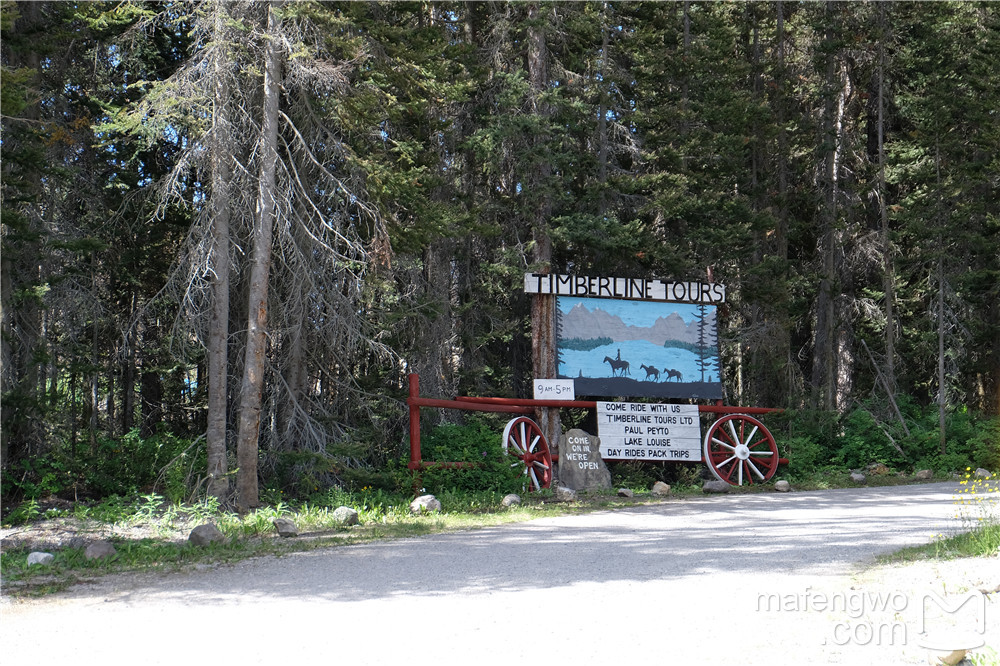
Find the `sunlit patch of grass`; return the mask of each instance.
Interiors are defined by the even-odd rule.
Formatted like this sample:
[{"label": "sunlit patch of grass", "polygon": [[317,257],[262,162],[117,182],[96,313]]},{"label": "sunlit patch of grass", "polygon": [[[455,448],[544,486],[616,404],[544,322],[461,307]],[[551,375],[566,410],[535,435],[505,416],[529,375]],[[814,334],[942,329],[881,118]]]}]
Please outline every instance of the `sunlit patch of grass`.
[{"label": "sunlit patch of grass", "polygon": [[995,475],[983,477],[975,475],[968,467],[960,483],[961,489],[953,500],[956,508],[955,518],[961,524],[957,534],[950,535],[938,534],[930,544],[906,548],[886,556],[882,560],[886,562],[911,561],[925,559],[952,559],[962,557],[977,557],[994,555],[1000,552],[1000,516],[997,512],[997,506],[1000,499],[998,492],[1000,484]]}]

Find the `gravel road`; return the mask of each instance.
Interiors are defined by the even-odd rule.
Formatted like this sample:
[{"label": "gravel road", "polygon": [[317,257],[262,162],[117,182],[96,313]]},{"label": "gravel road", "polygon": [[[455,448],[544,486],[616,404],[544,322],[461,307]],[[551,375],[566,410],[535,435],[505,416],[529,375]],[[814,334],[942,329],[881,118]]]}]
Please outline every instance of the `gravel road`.
[{"label": "gravel road", "polygon": [[927,485],[704,497],[583,515],[550,518],[486,529],[351,546],[165,575],[107,579],[51,598],[0,604],[0,645],[5,663],[138,663],[144,665],[225,662],[240,664],[342,662],[353,664],[498,664],[540,660],[586,664],[926,664],[927,651],[918,644],[922,621],[960,624],[988,644],[980,652],[1000,650],[1000,593],[985,596],[985,634],[978,631],[976,600],[949,614],[925,595],[955,595],[1000,586],[1000,557],[870,568],[874,556],[956,531],[955,483]]}]

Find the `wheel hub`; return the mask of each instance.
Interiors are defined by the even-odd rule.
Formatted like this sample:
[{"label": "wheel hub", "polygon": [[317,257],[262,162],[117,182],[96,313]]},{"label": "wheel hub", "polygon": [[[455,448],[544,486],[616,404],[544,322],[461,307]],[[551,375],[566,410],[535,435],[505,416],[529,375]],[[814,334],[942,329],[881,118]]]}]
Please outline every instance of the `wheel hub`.
[{"label": "wheel hub", "polygon": [[750,455],[750,449],[744,444],[740,444],[735,447],[734,452],[737,458],[741,460],[745,460],[749,459]]}]

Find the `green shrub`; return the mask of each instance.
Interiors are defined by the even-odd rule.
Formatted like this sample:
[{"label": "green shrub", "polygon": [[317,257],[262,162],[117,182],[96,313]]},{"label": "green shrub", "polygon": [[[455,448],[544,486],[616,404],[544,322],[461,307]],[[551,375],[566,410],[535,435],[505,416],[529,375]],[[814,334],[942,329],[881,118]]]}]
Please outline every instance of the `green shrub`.
[{"label": "green shrub", "polygon": [[891,465],[901,463],[901,456],[875,421],[870,412],[865,409],[856,409],[849,413],[843,421],[842,430],[836,454],[833,458],[834,462],[840,463],[849,468],[861,468],[873,462]]},{"label": "green shrub", "polygon": [[421,438],[421,455],[424,462],[465,462],[474,463],[475,467],[459,469],[431,468],[422,471],[423,487],[430,493],[491,491],[498,492],[518,492],[522,490],[521,467],[516,459],[505,454],[501,444],[502,426],[481,417],[470,419],[466,425],[444,424],[435,427]]},{"label": "green shrub", "polygon": [[608,461],[607,466],[612,476],[612,483],[614,487],[626,487],[632,489],[649,489],[656,481],[661,480],[653,463],[649,463],[638,461]]},{"label": "green shrub", "polygon": [[1000,417],[995,417],[990,420],[982,422],[979,427],[972,435],[969,440],[969,444],[972,454],[972,460],[976,467],[981,467],[996,473],[1000,472]]},{"label": "green shrub", "polygon": [[995,469],[1000,462],[1000,419],[990,419],[962,407],[949,411],[946,415],[945,428],[946,432],[945,451],[941,453],[939,414],[936,406],[930,405],[915,415],[911,430],[911,436],[904,447],[914,462],[914,469],[930,469],[940,472],[957,472],[974,465]]},{"label": "green shrub", "polygon": [[828,464],[832,453],[826,448],[807,436],[788,437],[781,441],[777,441],[780,456],[789,460],[783,476],[787,476],[793,479],[803,479],[812,476],[820,467]]},{"label": "green shrub", "polygon": [[182,500],[188,491],[186,480],[207,467],[204,446],[191,446],[192,442],[165,431],[143,439],[136,428],[120,438],[98,438],[96,454],[86,459],[84,485],[91,491],[102,497],[135,494],[140,491],[147,491],[157,487],[166,490],[169,498],[174,501]]}]

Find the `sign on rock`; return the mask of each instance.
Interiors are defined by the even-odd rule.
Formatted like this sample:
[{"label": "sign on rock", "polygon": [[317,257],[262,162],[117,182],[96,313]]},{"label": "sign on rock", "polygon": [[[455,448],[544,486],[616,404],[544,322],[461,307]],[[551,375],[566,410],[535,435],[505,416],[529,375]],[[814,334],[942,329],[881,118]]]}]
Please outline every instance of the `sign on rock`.
[{"label": "sign on rock", "polygon": [[611,487],[611,475],[602,459],[600,451],[600,439],[580,429],[572,429],[563,436],[560,443],[559,472],[560,484],[574,490],[605,489]]}]

